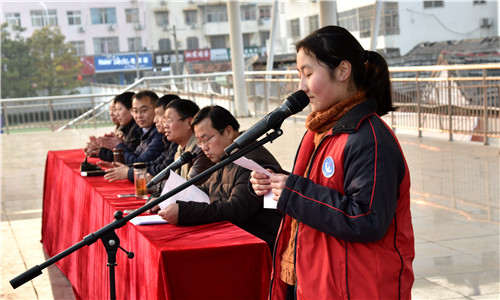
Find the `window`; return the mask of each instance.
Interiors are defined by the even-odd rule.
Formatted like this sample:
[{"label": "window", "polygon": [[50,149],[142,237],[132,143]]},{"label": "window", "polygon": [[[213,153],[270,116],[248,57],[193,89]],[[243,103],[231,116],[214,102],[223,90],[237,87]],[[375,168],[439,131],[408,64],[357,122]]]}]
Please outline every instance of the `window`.
[{"label": "window", "polygon": [[34,27],[42,27],[50,25],[58,26],[57,14],[56,10],[31,10],[30,13],[32,25]]},{"label": "window", "polygon": [[341,12],[338,15],[338,20],[339,26],[343,27],[349,30],[350,31],[358,31],[358,18],[357,9],[352,9],[347,11]]},{"label": "window", "polygon": [[224,35],[220,35],[218,36],[210,36],[210,40],[211,48],[215,49],[220,48],[226,48],[225,37]]},{"label": "window", "polygon": [[270,19],[271,17],[271,6],[260,6],[259,9],[259,18],[262,19]]},{"label": "window", "polygon": [[241,18],[242,21],[255,20],[256,20],[256,5],[249,4],[251,5],[242,5],[240,6]]},{"label": "window", "polygon": [[128,51],[130,52],[134,52],[141,51],[142,47],[142,44],[141,37],[135,37],[133,38],[128,38]]},{"label": "window", "polygon": [[426,1],[424,0],[423,2],[424,8],[429,8],[440,7],[444,7],[444,1]]},{"label": "window", "polygon": [[67,11],[68,24],[71,26],[72,25],[80,25],[82,24],[81,19],[81,11]]},{"label": "window", "polygon": [[299,18],[295,18],[297,19],[288,20],[287,22],[288,26],[287,27],[288,31],[288,35],[295,39],[301,38],[300,37],[300,27]]},{"label": "window", "polygon": [[374,11],[373,7],[375,6],[372,5],[359,8],[359,27],[360,37],[363,38],[371,37],[371,33],[372,21]]},{"label": "window", "polygon": [[319,29],[319,16],[317,15],[313,15],[315,16],[311,16],[307,17],[308,31],[310,33],[318,29]]},{"label": "window", "polygon": [[228,18],[226,5],[218,5],[214,6],[209,6],[205,7],[204,15],[204,19],[206,23],[217,22],[227,22]]},{"label": "window", "polygon": [[473,3],[473,5],[481,5],[486,4],[486,1],[484,0],[478,1],[474,0]]},{"label": "window", "polygon": [[398,2],[383,2],[383,10],[381,18],[381,28],[380,33],[383,35],[395,35],[399,34],[399,23]]},{"label": "window", "polygon": [[75,54],[78,55],[85,55],[85,45],[84,41],[71,41],[70,43],[72,44],[75,50]]},{"label": "window", "polygon": [[139,12],[137,8],[133,8],[129,9],[125,9],[126,22],[129,23],[138,23],[139,21]]},{"label": "window", "polygon": [[190,50],[199,49],[199,41],[197,37],[188,37],[186,43],[187,45],[187,49]]},{"label": "window", "polygon": [[91,8],[91,14],[92,24],[116,24],[116,9],[114,8]]},{"label": "window", "polygon": [[18,26],[20,27],[21,26],[21,22],[20,13],[6,13],[5,15],[6,21],[9,25],[12,28]]},{"label": "window", "polygon": [[197,22],[197,11],[195,10],[186,10],[185,12],[184,10],[185,24],[189,25],[198,23]]},{"label": "window", "polygon": [[166,11],[159,11],[155,12],[155,18],[157,26],[158,26],[162,27],[169,24],[168,16],[168,12]]},{"label": "window", "polygon": [[242,35],[243,39],[243,47],[250,47],[251,35],[251,34],[246,33]]},{"label": "window", "polygon": [[159,42],[159,50],[162,51],[170,51],[172,50],[171,43],[170,39],[166,38],[162,39],[161,39],[157,42]]},{"label": "window", "polygon": [[104,38],[93,38],[94,46],[94,51],[96,54],[117,53],[119,52],[119,41],[118,37],[106,37]]},{"label": "window", "polygon": [[260,43],[261,47],[265,47],[266,45],[267,40],[271,39],[270,38],[270,32],[268,31],[263,31],[265,32],[260,32]]}]

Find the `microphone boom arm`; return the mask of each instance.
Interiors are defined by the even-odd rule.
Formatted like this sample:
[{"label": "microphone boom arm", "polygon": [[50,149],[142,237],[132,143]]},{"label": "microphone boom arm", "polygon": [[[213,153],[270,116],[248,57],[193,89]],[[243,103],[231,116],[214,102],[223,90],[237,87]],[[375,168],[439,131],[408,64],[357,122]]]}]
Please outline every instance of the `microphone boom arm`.
[{"label": "microphone boom arm", "polygon": [[[22,273],[9,281],[11,285],[14,289],[42,274],[42,270],[46,268],[86,245],[89,246],[98,240],[108,236],[117,236],[113,231],[126,225],[126,223],[137,216],[159,204],[163,201],[188,187],[196,182],[220,169],[239,158],[261,146],[268,142],[272,142],[284,133],[281,129],[275,128],[273,132],[267,133],[265,137],[237,151],[218,163],[189,180],[161,196],[156,199],[149,202],[124,217],[122,211],[116,211],[114,216],[115,220],[95,232],[84,237],[83,240],[50,258],[40,265],[37,265]],[[114,283],[112,283],[109,288],[114,289]],[[112,297],[114,300],[114,291],[111,291]]]}]

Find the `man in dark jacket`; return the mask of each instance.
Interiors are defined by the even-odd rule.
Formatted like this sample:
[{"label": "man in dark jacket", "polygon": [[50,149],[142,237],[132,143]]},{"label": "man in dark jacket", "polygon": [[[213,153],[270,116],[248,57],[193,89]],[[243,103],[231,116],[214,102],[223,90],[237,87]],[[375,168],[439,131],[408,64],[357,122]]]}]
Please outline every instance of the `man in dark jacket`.
[{"label": "man in dark jacket", "polygon": [[[196,225],[224,221],[230,221],[241,228],[251,233],[267,242],[272,250],[281,218],[280,214],[276,209],[263,209],[263,198],[254,194],[249,188],[249,179],[251,171],[232,163],[215,172],[199,187],[210,196],[210,203],[188,202],[179,201],[175,204],[170,205],[158,214],[171,224],[186,225]],[[220,157],[224,154],[224,149],[232,143],[239,135],[239,124],[229,111],[219,106],[209,106],[202,109],[194,118],[192,122],[198,144],[210,160],[215,163],[220,161]],[[272,154],[262,146],[245,155],[246,158],[253,160],[262,166],[277,172],[282,169]]]},{"label": "man in dark jacket", "polygon": [[[178,145],[175,143],[169,141],[163,136],[163,152],[157,157],[154,160],[146,161],[147,167],[147,171],[149,180],[173,162]],[[178,95],[171,94],[167,94],[157,100],[154,111],[155,112],[154,123],[158,132],[163,135],[165,134],[165,129],[163,125],[164,119],[165,108],[172,100],[179,99]],[[129,181],[134,182],[134,172],[132,164],[115,164],[108,169],[105,178],[111,181],[126,179],[128,178]]]}]

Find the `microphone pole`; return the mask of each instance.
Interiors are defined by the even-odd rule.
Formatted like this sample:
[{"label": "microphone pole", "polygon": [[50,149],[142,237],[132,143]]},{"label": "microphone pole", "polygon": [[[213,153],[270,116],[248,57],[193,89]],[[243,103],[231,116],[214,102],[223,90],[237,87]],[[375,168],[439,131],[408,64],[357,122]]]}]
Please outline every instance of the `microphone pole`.
[{"label": "microphone pole", "polygon": [[127,222],[157,205],[205,177],[213,173],[239,158],[261,146],[268,142],[272,142],[284,133],[281,129],[275,129],[270,133],[266,133],[265,137],[235,152],[225,159],[156,199],[151,201],[124,217],[122,211],[117,211],[113,214],[115,220],[98,230],[84,237],[83,240],[75,244],[50,258],[41,264],[33,267],[14,278],[9,281],[11,285],[14,289],[42,274],[42,270],[48,267],[63,258],[85,246],[89,246],[94,243],[99,239],[104,243],[108,257],[108,265],[110,268],[110,295],[112,300],[116,299],[114,276],[114,270],[111,264],[116,265],[116,253],[118,248],[123,249],[119,246],[120,241],[114,230],[124,227]]}]

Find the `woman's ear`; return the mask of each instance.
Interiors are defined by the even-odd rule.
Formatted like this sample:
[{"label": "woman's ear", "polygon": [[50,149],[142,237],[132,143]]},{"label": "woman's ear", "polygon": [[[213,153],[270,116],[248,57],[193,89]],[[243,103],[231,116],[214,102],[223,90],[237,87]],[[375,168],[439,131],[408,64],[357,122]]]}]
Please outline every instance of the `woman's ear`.
[{"label": "woman's ear", "polygon": [[343,60],[336,69],[337,73],[336,75],[338,76],[337,78],[341,81],[345,81],[349,79],[351,74],[352,66],[350,62],[346,60]]}]

